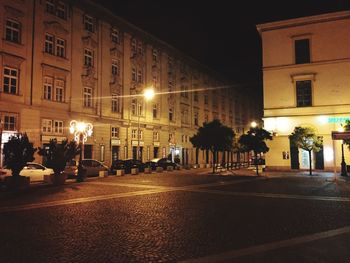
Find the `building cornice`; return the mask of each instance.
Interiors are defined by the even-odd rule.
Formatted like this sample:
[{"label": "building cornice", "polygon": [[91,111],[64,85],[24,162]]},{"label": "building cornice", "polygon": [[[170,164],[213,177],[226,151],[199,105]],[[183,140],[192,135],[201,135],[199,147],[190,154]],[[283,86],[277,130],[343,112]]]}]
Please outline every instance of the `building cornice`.
[{"label": "building cornice", "polygon": [[346,10],[348,11],[344,11],[329,13],[318,15],[304,17],[285,20],[281,21],[271,22],[255,25],[260,35],[263,32],[268,31],[286,28],[293,27],[301,26],[318,23],[322,23],[332,21],[339,20],[350,19],[350,10]]}]

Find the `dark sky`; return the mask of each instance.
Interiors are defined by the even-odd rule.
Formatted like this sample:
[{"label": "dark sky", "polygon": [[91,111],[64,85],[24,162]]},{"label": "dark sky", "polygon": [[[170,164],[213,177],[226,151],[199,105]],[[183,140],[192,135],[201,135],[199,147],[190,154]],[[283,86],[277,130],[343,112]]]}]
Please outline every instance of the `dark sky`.
[{"label": "dark sky", "polygon": [[197,60],[215,70],[224,74],[234,81],[249,82],[259,82],[261,78],[261,43],[255,25],[260,23],[342,10],[350,10],[350,0],[296,0],[292,1],[284,0],[258,0],[254,1],[242,0],[221,0],[193,1],[189,0],[167,1],[151,0],[147,1],[135,0],[118,1],[106,0],[97,1],[133,24],[161,39]]}]

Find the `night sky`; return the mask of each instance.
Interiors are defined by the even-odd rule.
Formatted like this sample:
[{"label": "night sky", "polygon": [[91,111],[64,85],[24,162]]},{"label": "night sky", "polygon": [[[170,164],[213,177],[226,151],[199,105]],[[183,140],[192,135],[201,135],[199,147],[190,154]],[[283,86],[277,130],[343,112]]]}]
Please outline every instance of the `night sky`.
[{"label": "night sky", "polygon": [[98,2],[111,10],[117,15],[166,42],[188,55],[213,69],[225,75],[234,82],[249,83],[261,86],[262,75],[261,70],[261,41],[255,25],[261,23],[337,11],[350,9],[350,0],[301,0],[288,1],[262,0],[250,1],[244,0],[188,1],[180,0],[176,1],[156,0],[149,1],[133,0],[122,1],[98,0]]}]

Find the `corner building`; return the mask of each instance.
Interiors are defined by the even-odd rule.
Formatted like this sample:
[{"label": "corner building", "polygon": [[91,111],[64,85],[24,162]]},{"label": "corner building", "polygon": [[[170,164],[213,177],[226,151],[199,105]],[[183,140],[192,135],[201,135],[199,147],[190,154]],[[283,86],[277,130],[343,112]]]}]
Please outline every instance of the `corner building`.
[{"label": "corner building", "polygon": [[[92,135],[85,144],[84,158],[93,158],[104,162],[109,165],[114,159],[136,158],[138,144],[140,147],[140,157],[144,161],[157,157],[163,157],[179,155],[182,164],[208,164],[212,160],[204,152],[193,149],[189,139],[204,122],[219,119],[226,125],[232,127],[238,135],[242,133],[254,109],[245,107],[249,102],[239,89],[231,88],[224,79],[214,72],[165,43],[113,14],[101,6],[91,1],[23,0],[2,0],[0,6],[1,28],[0,55],[1,75],[0,112],[2,137],[2,144],[15,132],[26,132],[36,147],[46,145],[51,138],[64,139],[74,139],[69,132],[69,125],[71,120],[90,122],[94,126]],[[144,101],[141,95],[144,89],[153,86],[157,94],[152,101]],[[40,156],[35,157],[40,162]]]},{"label": "corner building", "polygon": [[[323,141],[323,146],[319,152],[314,152],[312,157],[314,169],[327,170],[333,171],[335,165],[339,171],[341,162],[341,141],[332,141],[331,132],[339,130],[346,120],[350,120],[350,76],[349,72],[350,64],[350,10],[331,13],[256,25],[262,39],[263,53],[264,119],[265,128],[275,135],[269,144],[270,150],[266,155],[266,166],[275,169],[307,169],[309,165],[309,158],[307,152],[291,147],[288,137],[293,131],[296,126],[306,126],[314,128],[317,134]],[[345,160],[350,161],[349,151],[345,148]]]}]

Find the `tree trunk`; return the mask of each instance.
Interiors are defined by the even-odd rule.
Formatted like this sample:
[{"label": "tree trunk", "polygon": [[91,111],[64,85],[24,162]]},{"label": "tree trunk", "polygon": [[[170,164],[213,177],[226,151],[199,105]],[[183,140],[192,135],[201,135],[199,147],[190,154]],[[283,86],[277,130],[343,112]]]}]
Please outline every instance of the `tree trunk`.
[{"label": "tree trunk", "polygon": [[311,155],[311,151],[307,151],[309,152],[309,175],[312,175],[312,162]]},{"label": "tree trunk", "polygon": [[216,159],[216,151],[214,151],[216,150],[212,151],[213,157],[213,175],[215,173]]},{"label": "tree trunk", "polygon": [[256,175],[259,176],[258,163],[257,157],[257,153],[255,151],[254,153],[255,161],[256,171]]}]

